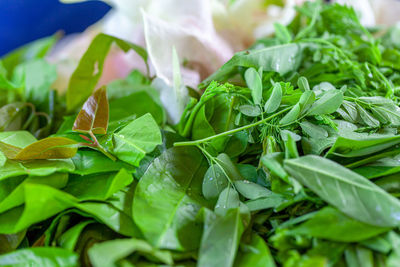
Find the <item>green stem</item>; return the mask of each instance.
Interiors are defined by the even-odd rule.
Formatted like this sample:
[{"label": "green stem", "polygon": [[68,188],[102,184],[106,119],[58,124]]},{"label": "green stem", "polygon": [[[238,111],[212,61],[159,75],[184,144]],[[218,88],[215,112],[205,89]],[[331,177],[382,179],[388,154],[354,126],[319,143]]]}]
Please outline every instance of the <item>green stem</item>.
[{"label": "green stem", "polygon": [[103,146],[101,146],[101,145],[98,141],[94,134],[90,130],[89,135],[90,135],[94,142],[95,147],[106,156],[112,160],[112,161],[116,161],[116,157],[115,157],[103,148]]},{"label": "green stem", "polygon": [[179,142],[174,143],[174,146],[192,146],[207,142],[213,139],[221,137],[228,135],[234,134],[234,133],[254,127],[264,123],[270,120],[275,117],[276,117],[289,110],[293,107],[291,106],[280,111],[266,118],[251,124],[246,125],[238,128],[223,132],[216,135],[210,136],[209,137],[193,141],[189,141]]}]

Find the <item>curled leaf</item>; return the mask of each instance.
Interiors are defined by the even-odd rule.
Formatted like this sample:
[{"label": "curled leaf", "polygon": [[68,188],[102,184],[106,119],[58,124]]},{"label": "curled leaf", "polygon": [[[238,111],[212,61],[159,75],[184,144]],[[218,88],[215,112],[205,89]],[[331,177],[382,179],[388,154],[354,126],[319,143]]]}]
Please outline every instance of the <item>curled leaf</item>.
[{"label": "curled leaf", "polygon": [[80,132],[87,133],[91,132],[95,134],[106,134],[108,125],[109,115],[109,106],[105,87],[101,87],[92,94],[87,100],[84,104],[75,121],[72,130]]}]

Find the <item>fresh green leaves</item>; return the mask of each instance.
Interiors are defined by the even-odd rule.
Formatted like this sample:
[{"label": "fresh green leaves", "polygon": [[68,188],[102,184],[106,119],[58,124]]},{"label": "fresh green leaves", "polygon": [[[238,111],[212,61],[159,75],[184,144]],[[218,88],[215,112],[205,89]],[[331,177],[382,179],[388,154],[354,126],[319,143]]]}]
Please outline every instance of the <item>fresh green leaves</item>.
[{"label": "fresh green leaves", "polygon": [[135,166],[138,166],[140,161],[143,159],[146,154],[154,150],[154,148],[162,142],[161,135],[160,131],[157,124],[149,113],[139,118],[131,122],[119,131],[113,134],[113,138],[114,148],[113,152],[119,159]]},{"label": "fresh green leaves", "polygon": [[336,207],[345,214],[362,222],[382,227],[394,227],[400,224],[400,218],[397,216],[400,211],[400,201],[393,197],[377,186],[365,178],[334,162],[321,157],[309,155],[295,159],[284,160],[285,169],[298,181],[312,190],[327,202]]},{"label": "fresh green leaves", "polygon": [[243,232],[243,224],[241,220],[239,208],[235,208],[227,212],[225,216],[218,218],[213,221],[206,221],[200,248],[198,264],[200,266],[213,266],[217,267],[222,266],[228,267],[233,265],[234,260],[240,239]]},{"label": "fresh green leaves", "polygon": [[143,233],[146,238],[154,247],[177,250],[186,250],[197,249],[201,235],[201,229],[196,222],[196,215],[204,201],[201,196],[201,184],[206,168],[205,160],[201,154],[195,148],[171,148],[154,160],[138,183],[133,202],[133,217],[136,223]]}]

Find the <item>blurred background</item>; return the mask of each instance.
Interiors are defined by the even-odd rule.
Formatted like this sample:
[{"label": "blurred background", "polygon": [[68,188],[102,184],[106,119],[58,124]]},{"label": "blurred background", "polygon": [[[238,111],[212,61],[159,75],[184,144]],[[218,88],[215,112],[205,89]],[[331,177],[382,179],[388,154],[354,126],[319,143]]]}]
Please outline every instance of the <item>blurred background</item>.
[{"label": "blurred background", "polygon": [[89,26],[100,19],[110,10],[110,6],[100,1],[92,1],[79,3],[67,4],[62,3],[57,0],[42,0],[38,1],[26,0],[0,0],[0,56],[1,56],[22,45],[37,39],[51,35],[60,30],[66,34],[82,32]]}]

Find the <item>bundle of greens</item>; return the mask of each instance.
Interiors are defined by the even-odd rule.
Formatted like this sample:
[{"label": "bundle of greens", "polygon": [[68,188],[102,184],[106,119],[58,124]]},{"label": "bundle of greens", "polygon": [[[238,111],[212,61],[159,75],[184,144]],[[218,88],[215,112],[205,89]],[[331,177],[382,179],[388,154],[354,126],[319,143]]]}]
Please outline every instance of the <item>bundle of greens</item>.
[{"label": "bundle of greens", "polygon": [[399,99],[400,77],[400,28],[368,30],[361,26],[352,8],[315,2],[297,8],[298,15],[288,27],[275,23],[275,36],[257,41],[248,51],[240,52],[200,85],[201,93],[190,89],[191,100],[177,125],[168,125],[165,112],[149,75],[134,71],[126,78],[96,89],[107,53],[113,43],[125,51],[134,50],[147,62],[147,53],[143,48],[104,34],[98,35],[87,50],[71,78],[67,94],[61,97],[49,89],[56,76],[55,68],[43,59],[56,40],[52,37],[38,41],[3,58],[0,73],[0,266],[230,266],[398,266],[400,262],[400,157],[400,116]]}]

